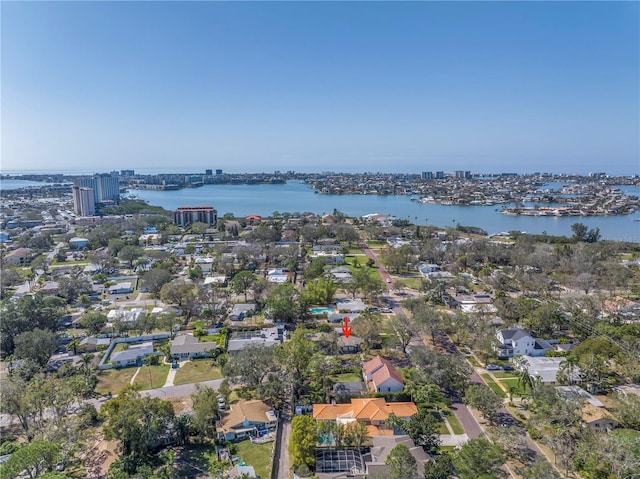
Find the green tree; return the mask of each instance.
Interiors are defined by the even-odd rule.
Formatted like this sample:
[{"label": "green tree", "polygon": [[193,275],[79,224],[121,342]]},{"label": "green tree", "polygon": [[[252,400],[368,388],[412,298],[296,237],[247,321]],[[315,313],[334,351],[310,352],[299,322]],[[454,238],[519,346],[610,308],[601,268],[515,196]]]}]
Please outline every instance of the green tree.
[{"label": "green tree", "polygon": [[25,473],[31,478],[41,477],[44,472],[51,469],[59,458],[61,449],[59,445],[55,443],[44,441],[35,441],[16,450],[0,468],[0,477],[3,479],[11,479],[21,477]]},{"label": "green tree", "polygon": [[338,285],[328,278],[317,278],[307,283],[303,296],[308,304],[327,304],[332,303],[338,287]]},{"label": "green tree", "polygon": [[411,341],[417,335],[417,329],[414,321],[403,314],[397,314],[390,317],[387,324],[391,334],[394,335],[404,355],[408,353],[407,349]]},{"label": "green tree", "polygon": [[251,287],[256,278],[252,271],[241,271],[235,274],[231,280],[230,285],[233,291],[237,294],[244,294],[245,301],[247,301],[247,293]]},{"label": "green tree", "polygon": [[488,419],[493,424],[497,417],[499,408],[502,406],[502,399],[496,395],[493,390],[486,386],[474,383],[474,384],[469,385],[465,392],[464,399],[465,403],[477,409],[482,413],[483,417]]},{"label": "green tree", "polygon": [[35,434],[33,421],[37,413],[37,406],[33,391],[34,385],[14,375],[13,376],[0,382],[0,396],[3,398],[0,402],[0,411],[16,418],[22,427],[28,441],[32,440]]},{"label": "green tree", "polygon": [[176,279],[163,285],[160,291],[160,297],[164,303],[176,304],[185,310],[187,316],[190,316],[197,297],[196,288],[194,284],[183,279]]},{"label": "green tree", "polygon": [[500,445],[493,444],[486,439],[481,438],[479,439],[472,439],[465,443],[455,456],[454,463],[459,479],[497,479],[506,477],[506,473],[501,468],[505,462]]},{"label": "green tree", "polygon": [[83,276],[66,276],[58,279],[58,294],[65,299],[70,304],[75,302],[81,295],[92,293],[92,286],[90,281]]},{"label": "green tree", "polygon": [[390,426],[410,436],[416,445],[421,446],[429,452],[436,452],[440,444],[439,428],[440,423],[430,412],[419,412],[411,416],[409,420],[405,420],[397,417],[392,413],[385,422]]},{"label": "green tree", "polygon": [[95,335],[99,334],[108,321],[107,316],[99,312],[95,311],[89,311],[84,314],[80,320],[80,324],[83,328],[87,329],[90,335]]},{"label": "green tree", "polygon": [[624,427],[640,431],[640,397],[633,394],[614,394],[615,402],[614,412],[616,416]]},{"label": "green tree", "polygon": [[154,268],[142,274],[142,286],[150,293],[155,296],[159,294],[163,286],[171,280],[172,276],[168,270],[164,268]]},{"label": "green tree", "polygon": [[133,262],[142,256],[143,252],[142,248],[137,247],[132,245],[127,245],[118,251],[118,258],[123,261],[128,262],[130,268],[133,268]]},{"label": "green tree", "polygon": [[232,390],[230,386],[228,381],[226,379],[221,382],[221,383],[218,389],[218,392],[226,403],[228,403],[232,392]]},{"label": "green tree", "polygon": [[108,241],[108,249],[111,255],[114,257],[118,256],[119,253],[126,245],[125,241],[121,239],[117,238],[113,238]]},{"label": "green tree", "polygon": [[438,455],[433,458],[433,461],[429,461],[425,464],[424,479],[450,479],[454,477],[453,472],[453,464],[449,455]]},{"label": "green tree", "polygon": [[516,472],[524,479],[561,479],[561,476],[555,471],[550,463],[543,458],[538,457],[533,463],[517,469]]},{"label": "green tree", "polygon": [[267,297],[266,302],[268,312],[275,321],[280,321],[288,323],[293,323],[299,319],[304,315],[305,306],[303,301],[293,284],[289,283],[284,283],[276,286]]},{"label": "green tree", "polygon": [[57,320],[63,313],[66,307],[65,301],[61,298],[50,296],[46,297],[40,294],[24,296],[16,300],[6,300],[2,302],[2,311],[0,323],[0,351],[4,357],[14,353],[15,339],[21,333],[38,328],[44,330],[55,330]]},{"label": "green tree", "polygon": [[126,387],[118,396],[103,404],[100,414],[105,420],[103,428],[106,439],[115,439],[120,441],[120,445],[123,456],[130,456],[140,459],[147,458],[162,442],[162,438],[169,430],[174,418],[174,411],[171,403],[162,399],[142,396],[135,389]]},{"label": "green tree", "polygon": [[411,453],[408,447],[404,444],[400,443],[395,446],[389,453],[385,460],[385,464],[389,467],[389,477],[392,479],[414,479],[417,475],[417,462]]},{"label": "green tree", "polygon": [[193,427],[203,441],[206,438],[214,438],[216,429],[215,424],[218,414],[218,400],[219,396],[217,392],[210,387],[196,384],[196,389],[191,395],[191,397],[194,413],[192,420]]},{"label": "green tree", "polygon": [[58,346],[55,334],[50,331],[37,328],[31,331],[27,331],[20,334],[15,338],[15,357],[23,359],[31,359],[41,366],[45,366],[51,356],[58,348]]},{"label": "green tree", "polygon": [[314,279],[322,277],[324,274],[324,270],[327,263],[327,259],[323,257],[319,257],[317,258],[313,258],[305,268],[303,274],[303,276],[306,281],[310,281]]},{"label": "green tree", "polygon": [[312,468],[315,464],[315,448],[317,443],[318,437],[315,420],[312,417],[304,415],[300,415],[293,418],[291,422],[291,436],[288,447],[288,450],[293,466],[305,465]]},{"label": "green tree", "polygon": [[249,345],[230,357],[222,369],[225,377],[240,382],[252,389],[257,389],[267,377],[271,373],[279,370],[279,366],[276,361],[275,348],[256,345]]}]

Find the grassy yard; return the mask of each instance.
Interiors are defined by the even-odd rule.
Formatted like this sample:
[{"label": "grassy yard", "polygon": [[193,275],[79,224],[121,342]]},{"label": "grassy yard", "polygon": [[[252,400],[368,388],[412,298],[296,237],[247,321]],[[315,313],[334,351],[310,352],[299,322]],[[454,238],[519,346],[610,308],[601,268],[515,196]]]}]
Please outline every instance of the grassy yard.
[{"label": "grassy yard", "polygon": [[512,378],[508,379],[501,379],[500,382],[508,389],[513,386],[518,390],[514,394],[515,397],[519,397],[528,396],[525,389],[523,384],[518,384],[519,378]]},{"label": "grassy yard", "polygon": [[518,379],[517,374],[514,373],[516,372],[495,372],[493,373],[495,377],[501,379],[505,378],[506,379]]},{"label": "grassy yard", "polygon": [[139,385],[142,390],[162,387],[166,381],[170,367],[168,365],[160,364],[162,365],[150,366],[142,366],[140,371],[135,380],[134,384]]},{"label": "grassy yard", "polygon": [[241,457],[241,460],[254,467],[257,476],[261,478],[268,478],[271,474],[271,456],[274,444],[273,442],[264,444],[254,444],[249,440],[245,440],[237,444],[237,456]]},{"label": "grassy yard", "polygon": [[466,358],[472,366],[477,367],[481,367],[482,365],[476,360],[474,356],[470,355],[465,355]]},{"label": "grassy yard", "polygon": [[340,374],[332,376],[332,379],[336,382],[354,382],[363,381],[363,380],[362,376],[356,373],[342,373],[344,374]]},{"label": "grassy yard", "polygon": [[213,342],[217,343],[220,347],[222,349],[224,349],[226,340],[226,336],[222,334],[208,334],[210,335],[201,336],[199,339],[200,342]]},{"label": "grassy yard", "polygon": [[133,367],[132,368],[118,369],[110,369],[99,372],[98,377],[98,384],[96,388],[96,392],[101,395],[105,395],[109,392],[116,394],[120,392],[125,386],[129,385],[130,381],[134,374],[137,368]]},{"label": "grassy yard", "polygon": [[374,240],[370,240],[365,243],[370,247],[375,246],[386,246],[388,243],[385,241]]},{"label": "grassy yard", "polygon": [[464,430],[457,418],[453,412],[454,411],[446,410],[445,409],[445,413],[447,420],[452,428],[455,434],[464,434]]},{"label": "grassy yard", "polygon": [[405,278],[397,279],[395,282],[396,286],[404,288],[407,288],[415,290],[419,290],[421,286],[421,278],[415,277],[417,278]]},{"label": "grassy yard", "polygon": [[112,354],[126,350],[129,348],[129,343],[125,343],[124,342],[120,343],[117,343],[112,350]]},{"label": "grassy yard", "polygon": [[193,383],[222,378],[220,368],[212,366],[210,358],[191,361],[181,366],[178,370],[174,381],[174,385]]},{"label": "grassy yard", "polygon": [[491,377],[487,374],[481,374],[482,378],[486,381],[487,384],[499,397],[504,398],[506,397],[506,393],[501,389],[499,385],[495,383]]}]

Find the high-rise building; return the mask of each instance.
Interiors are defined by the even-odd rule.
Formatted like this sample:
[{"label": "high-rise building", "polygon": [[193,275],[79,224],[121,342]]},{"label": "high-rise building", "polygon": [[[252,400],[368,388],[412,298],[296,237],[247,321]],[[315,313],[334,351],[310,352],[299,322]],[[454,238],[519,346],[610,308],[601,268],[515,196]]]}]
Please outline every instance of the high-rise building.
[{"label": "high-rise building", "polygon": [[433,172],[429,171],[423,171],[421,174],[421,178],[424,180],[429,180],[433,179]]},{"label": "high-rise building", "polygon": [[222,169],[216,169],[216,175],[222,175],[223,171]]},{"label": "high-rise building", "polygon": [[462,170],[456,170],[454,173],[455,178],[464,178],[465,176],[465,172]]},{"label": "high-rise building", "polygon": [[213,170],[211,169],[206,169],[205,171],[205,175],[210,176],[212,176],[213,172]]},{"label": "high-rise building", "polygon": [[124,170],[120,170],[120,176],[126,177],[130,177],[135,176],[135,170],[126,169]]},{"label": "high-rise building", "polygon": [[443,171],[437,171],[436,174],[436,179],[444,179],[445,176]]},{"label": "high-rise building", "polygon": [[94,203],[114,202],[119,203],[119,181],[118,177],[114,177],[106,174],[89,177],[76,178],[73,183],[77,186],[92,189],[94,194]]},{"label": "high-rise building", "polygon": [[93,189],[74,185],[72,188],[74,211],[77,216],[95,216],[95,210],[94,193]]},{"label": "high-rise building", "polygon": [[179,207],[174,213],[174,222],[179,226],[184,227],[190,224],[197,222],[205,223],[211,226],[215,226],[217,221],[217,210],[209,206],[199,206],[195,207]]}]

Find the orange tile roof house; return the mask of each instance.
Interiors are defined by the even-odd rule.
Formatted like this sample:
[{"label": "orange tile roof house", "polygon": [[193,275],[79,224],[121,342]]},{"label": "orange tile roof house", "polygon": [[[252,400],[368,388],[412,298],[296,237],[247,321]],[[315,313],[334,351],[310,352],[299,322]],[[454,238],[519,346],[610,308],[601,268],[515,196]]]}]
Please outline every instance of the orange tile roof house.
[{"label": "orange tile roof house", "polygon": [[363,376],[368,385],[369,389],[374,392],[398,392],[404,390],[404,385],[402,376],[390,362],[380,356],[377,356],[363,365]]},{"label": "orange tile roof house", "polygon": [[356,421],[361,421],[368,425],[369,436],[393,435],[394,431],[386,426],[385,422],[391,413],[400,418],[408,419],[419,411],[413,402],[401,402],[387,403],[384,398],[352,398],[350,404],[313,404],[313,416],[316,421],[335,421],[339,423],[346,424]]}]

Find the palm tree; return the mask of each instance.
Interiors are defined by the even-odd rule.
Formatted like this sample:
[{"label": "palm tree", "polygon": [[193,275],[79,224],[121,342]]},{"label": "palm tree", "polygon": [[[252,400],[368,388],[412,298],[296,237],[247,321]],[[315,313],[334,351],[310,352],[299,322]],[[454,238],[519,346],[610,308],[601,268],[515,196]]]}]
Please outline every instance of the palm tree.
[{"label": "palm tree", "polygon": [[524,358],[520,356],[514,358],[514,362],[518,365],[519,371],[518,386],[522,385],[523,388],[526,392],[527,386],[529,389],[533,389],[534,385],[534,381],[533,377],[529,374],[529,362]]},{"label": "palm tree", "polygon": [[67,351],[72,350],[74,355],[78,354],[77,353],[77,349],[80,345],[80,341],[77,339],[73,339],[72,341],[68,343],[67,347]]},{"label": "palm tree", "polygon": [[94,355],[90,353],[86,353],[81,356],[82,362],[82,367],[85,372],[86,375],[88,375],[90,371],[90,367],[92,364],[94,357]]},{"label": "palm tree", "polygon": [[175,417],[173,424],[172,430],[176,444],[176,445],[181,446],[186,445],[188,442],[191,430],[191,425],[192,419],[189,414],[180,414]]}]

